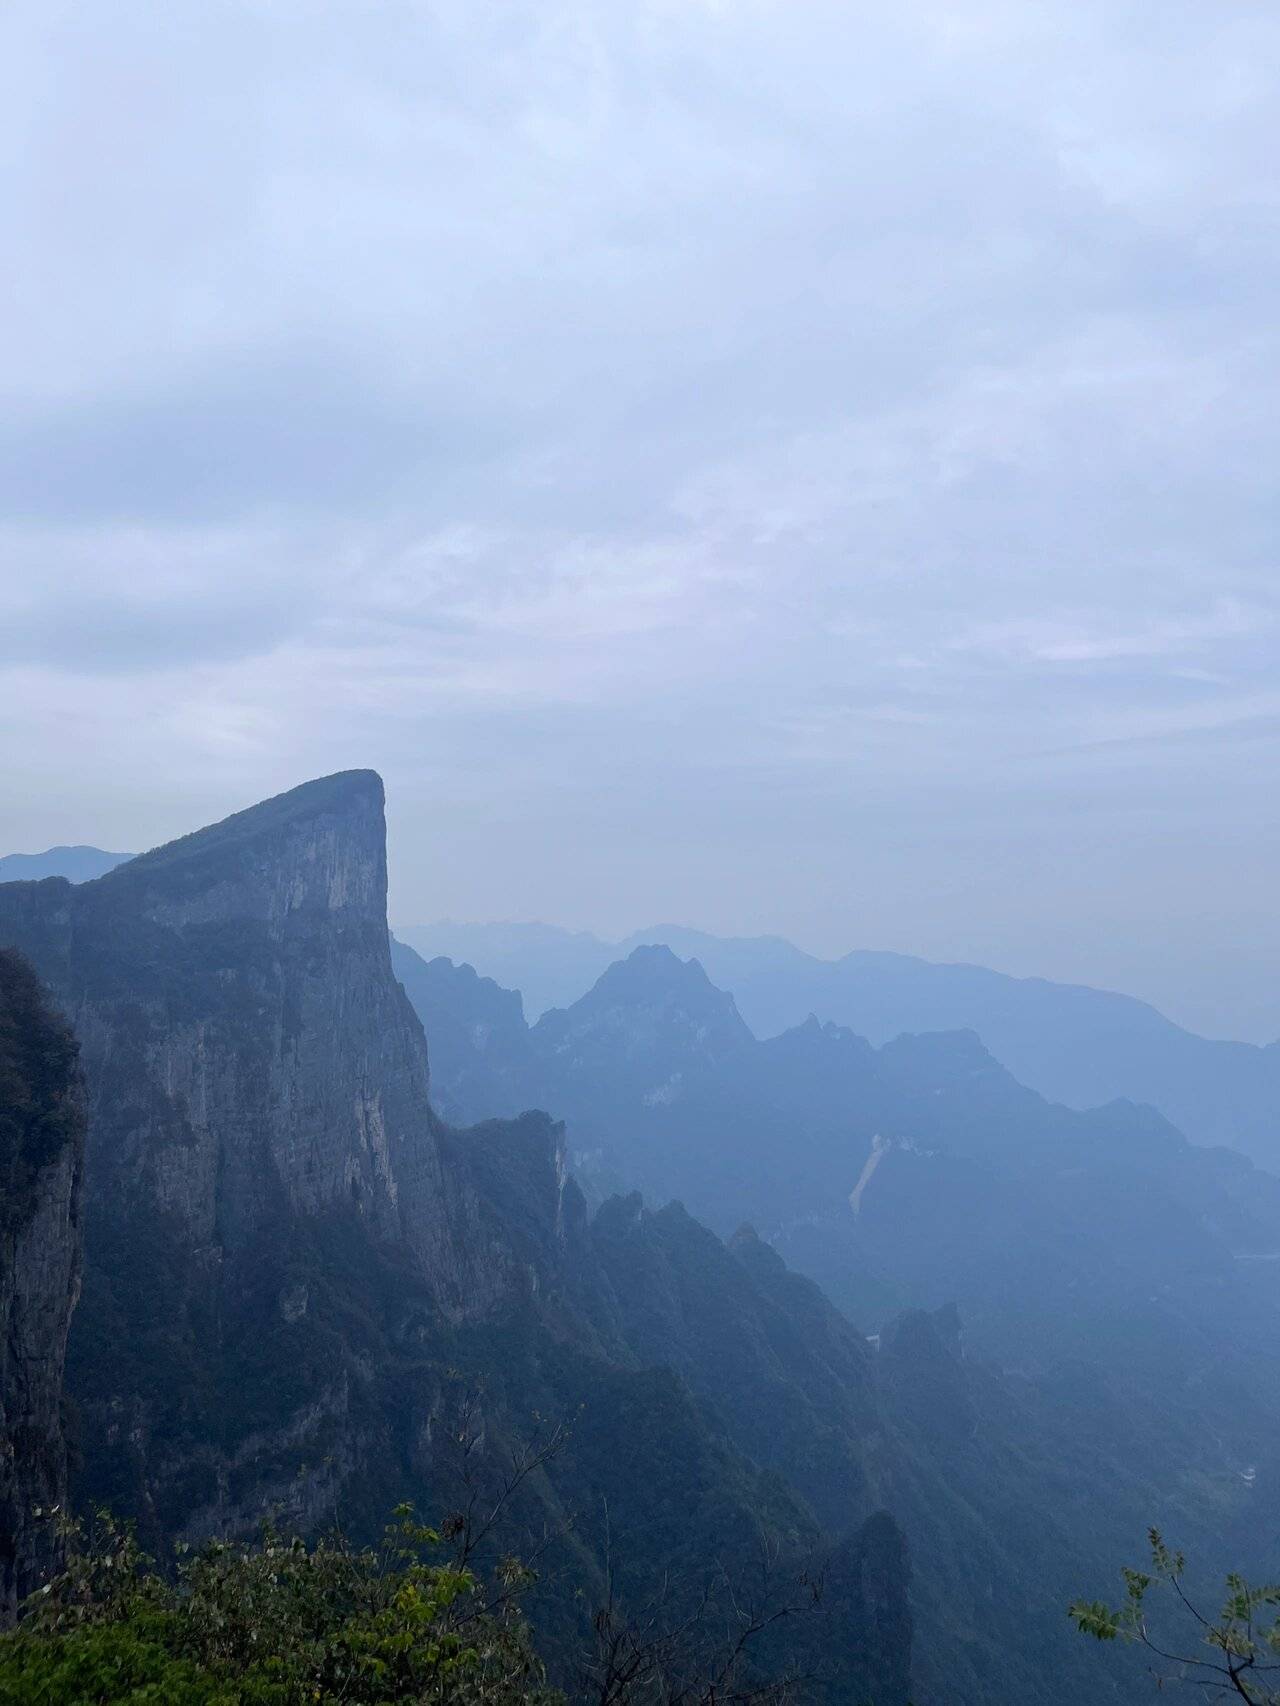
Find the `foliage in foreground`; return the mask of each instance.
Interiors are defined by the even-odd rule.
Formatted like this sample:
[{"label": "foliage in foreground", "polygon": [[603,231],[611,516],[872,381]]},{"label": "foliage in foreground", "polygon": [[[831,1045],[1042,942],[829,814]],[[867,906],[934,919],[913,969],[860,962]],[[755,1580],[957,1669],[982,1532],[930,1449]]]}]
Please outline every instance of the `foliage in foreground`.
[{"label": "foliage in foreground", "polygon": [[452,1706],[553,1706],[559,1697],[550,1690],[515,1601],[529,1574],[513,1561],[500,1565],[492,1582],[482,1582],[469,1568],[430,1560],[440,1538],[402,1506],[379,1549],[353,1549],[338,1537],[309,1546],[265,1531],[257,1546],[214,1543],[182,1558],[171,1580],[160,1574],[129,1534],[102,1516],[88,1542],[77,1526],[68,1524],[66,1569],[30,1603],[18,1629],[0,1638],[0,1706],[98,1706],[165,1706],[180,1701],[193,1706],[380,1706],[395,1702],[448,1703]]},{"label": "foliage in foreground", "polygon": [[[1185,1587],[1185,1557],[1167,1547],[1158,1530],[1149,1530],[1150,1565],[1147,1571],[1124,1568],[1125,1600],[1118,1608],[1099,1601],[1073,1603],[1068,1612],[1080,1631],[1102,1641],[1124,1640],[1142,1646],[1158,1661],[1151,1667],[1158,1687],[1180,1681],[1198,1690],[1203,1698],[1233,1698],[1257,1706],[1280,1706],[1280,1585],[1253,1587],[1237,1574],[1227,1576],[1225,1600],[1216,1615],[1208,1615],[1193,1602]],[[1185,1638],[1153,1634],[1148,1600],[1154,1590],[1164,1590],[1188,1631]]]}]

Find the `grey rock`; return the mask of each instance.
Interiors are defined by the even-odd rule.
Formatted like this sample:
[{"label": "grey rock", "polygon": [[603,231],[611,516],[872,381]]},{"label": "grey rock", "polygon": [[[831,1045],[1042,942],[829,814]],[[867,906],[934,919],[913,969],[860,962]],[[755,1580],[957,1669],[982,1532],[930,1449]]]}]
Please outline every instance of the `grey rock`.
[{"label": "grey rock", "polygon": [[81,1282],[84,1104],[73,1042],[49,1008],[29,967],[16,954],[0,952],[0,1435],[0,1627],[11,1621],[20,1600],[36,1588],[57,1557],[52,1514],[66,1504],[67,1457],[62,1418],[62,1385],[69,1326]]}]

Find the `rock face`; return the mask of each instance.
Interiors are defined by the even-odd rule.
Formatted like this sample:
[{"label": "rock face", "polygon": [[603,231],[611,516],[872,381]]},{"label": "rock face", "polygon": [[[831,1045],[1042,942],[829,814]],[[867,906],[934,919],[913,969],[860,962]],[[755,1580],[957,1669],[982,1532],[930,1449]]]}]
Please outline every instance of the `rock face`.
[{"label": "rock face", "polygon": [[[393,972],[386,926],[382,787],[377,776],[359,771],[309,784],[77,887],[59,879],[0,886],[0,941],[21,944],[80,1034],[89,1101],[86,1279],[70,1342],[67,1386],[79,1412],[84,1464],[74,1496],[136,1518],[146,1543],[252,1529],[264,1512],[306,1529],[340,1513],[347,1532],[369,1538],[403,1498],[429,1513],[457,1508],[459,1469],[498,1479],[539,1415],[573,1422],[571,1445],[520,1489],[511,1549],[538,1548],[547,1587],[534,1613],[553,1658],[587,1638],[619,1535],[627,1537],[619,1591],[641,1603],[657,1581],[696,1585],[722,1561],[776,1554],[796,1576],[826,1554],[842,1584],[774,1655],[786,1669],[840,1658],[822,1698],[835,1706],[905,1701],[911,1657],[905,1550],[871,1483],[841,1469],[821,1518],[786,1460],[711,1413],[708,1403],[751,1392],[766,1315],[785,1340],[787,1325],[712,1235],[698,1232],[660,1252],[652,1219],[620,1244],[606,1215],[597,1230],[566,1167],[562,1131],[543,1113],[454,1131],[431,1112],[424,1032]],[[644,1327],[674,1284],[691,1287],[687,1378]],[[474,1044],[477,1025],[524,1026],[519,1009],[472,982],[454,1011]],[[709,1038],[737,1037],[732,1007],[692,976],[674,1017],[696,1010]],[[728,1385],[702,1367],[719,1341],[711,1307],[742,1313]],[[730,1276],[722,1294],[697,1285],[694,1269],[710,1260]],[[459,1465],[457,1440],[478,1419],[484,1450]]]},{"label": "rock face", "polygon": [[[320,1446],[347,1427],[352,1394],[348,1351],[326,1358],[306,1269],[322,1258],[299,1253],[318,1225],[341,1237],[404,1250],[438,1317],[454,1321],[481,1313],[524,1278],[510,1254],[481,1232],[481,1209],[463,1172],[442,1166],[441,1129],[429,1107],[427,1055],[421,1026],[391,971],[385,915],[386,867],[382,782],[373,772],[351,772],[314,782],[75,886],[62,879],[0,886],[0,942],[16,943],[39,969],[80,1039],[89,1097],[87,1278],[84,1307],[72,1338],[69,1380],[84,1423],[87,1496],[138,1511],[154,1540],[179,1527],[211,1529],[273,1497],[304,1519],[330,1498],[344,1465]],[[264,1336],[264,1318],[299,1341],[280,1368],[245,1365]],[[284,1439],[330,1464],[284,1486],[278,1459]]]},{"label": "rock face", "polygon": [[112,1213],[166,1222],[209,1262],[233,1259],[282,1216],[348,1205],[379,1234],[411,1239],[444,1297],[463,1309],[463,1274],[432,1115],[421,1027],[391,974],[385,917],[386,871],[382,785],[373,772],[352,772],[317,781],[118,867],[98,881],[74,887],[60,878],[0,889],[0,936],[23,944],[49,979],[82,1043],[91,1096],[90,1176],[95,1200],[110,1202]]},{"label": "rock face", "polygon": [[[499,1086],[515,1076],[523,1090],[531,1048],[520,995],[478,975],[468,966],[457,967],[443,957],[428,963],[395,939],[391,942],[392,966],[428,1034],[432,1066],[432,1103],[444,1118],[459,1124],[469,1124],[472,1104],[489,1094],[488,1087],[496,1081]],[[521,1111],[526,1104],[520,1101],[513,1111]]]},{"label": "rock face", "polygon": [[15,953],[0,950],[0,1627],[12,1620],[18,1601],[35,1588],[54,1555],[49,1523],[35,1514],[66,1502],[67,1463],[62,1416],[62,1380],[69,1325],[81,1281],[84,1118],[82,1088],[73,1038],[47,1005],[33,970]]}]

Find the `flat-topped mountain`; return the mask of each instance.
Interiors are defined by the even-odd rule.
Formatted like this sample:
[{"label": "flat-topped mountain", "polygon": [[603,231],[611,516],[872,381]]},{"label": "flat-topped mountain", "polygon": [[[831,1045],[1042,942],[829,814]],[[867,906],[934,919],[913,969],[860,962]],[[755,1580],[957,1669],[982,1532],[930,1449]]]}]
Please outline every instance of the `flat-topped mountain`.
[{"label": "flat-topped mountain", "polygon": [[0,936],[24,948],[56,993],[82,1041],[91,1097],[90,1171],[95,1197],[111,1199],[115,1215],[171,1221],[189,1246],[223,1256],[248,1246],[283,1211],[349,1205],[386,1235],[401,1234],[417,1244],[440,1286],[462,1307],[463,1258],[450,1229],[451,1206],[441,1170],[420,1025],[391,973],[385,918],[386,866],[382,784],[367,770],[316,781],[137,858],[82,886],[57,879],[0,887]]}]

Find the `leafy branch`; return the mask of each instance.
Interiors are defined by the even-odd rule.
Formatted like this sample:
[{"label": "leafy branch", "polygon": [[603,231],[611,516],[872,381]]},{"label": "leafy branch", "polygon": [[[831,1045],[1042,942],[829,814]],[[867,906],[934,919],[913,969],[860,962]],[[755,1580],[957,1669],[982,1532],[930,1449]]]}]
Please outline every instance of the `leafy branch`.
[{"label": "leafy branch", "polygon": [[[1169,1547],[1155,1528],[1148,1531],[1150,1558],[1148,1570],[1122,1569],[1126,1595],[1118,1607],[1102,1601],[1076,1601],[1068,1610],[1079,1631],[1103,1642],[1121,1640],[1143,1647],[1156,1662],[1150,1667],[1158,1687],[1177,1682],[1197,1689],[1205,1699],[1229,1698],[1247,1702],[1249,1706],[1280,1706],[1280,1585],[1252,1586],[1236,1573],[1226,1576],[1224,1600],[1216,1614],[1210,1616],[1195,1603],[1185,1586],[1186,1564],[1184,1554]],[[1152,1632],[1151,1600],[1157,1592],[1171,1597],[1178,1617],[1198,1636],[1199,1650],[1187,1650],[1183,1638],[1167,1639]]]}]

